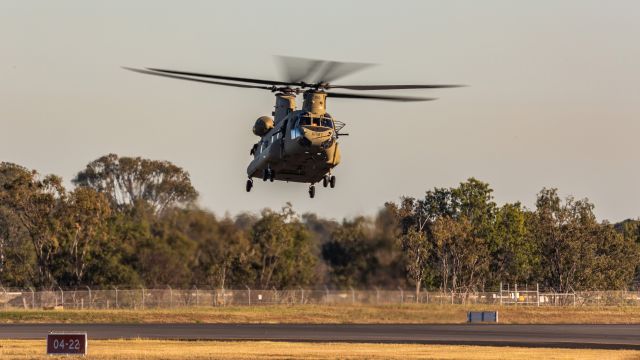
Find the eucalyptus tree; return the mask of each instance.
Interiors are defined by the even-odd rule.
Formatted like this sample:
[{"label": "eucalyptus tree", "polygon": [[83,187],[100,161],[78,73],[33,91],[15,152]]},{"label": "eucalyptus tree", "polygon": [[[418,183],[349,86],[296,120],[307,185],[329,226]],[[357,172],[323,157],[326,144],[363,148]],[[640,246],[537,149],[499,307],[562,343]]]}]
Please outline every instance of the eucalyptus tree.
[{"label": "eucalyptus tree", "polygon": [[159,213],[170,207],[191,202],[199,195],[191,183],[189,174],[184,170],[168,161],[161,161],[145,159],[138,157],[119,157],[115,154],[108,154],[89,163],[84,170],[80,171],[72,181],[77,186],[92,188],[107,195],[116,209],[130,209],[138,202],[143,201],[149,205],[155,212]]}]

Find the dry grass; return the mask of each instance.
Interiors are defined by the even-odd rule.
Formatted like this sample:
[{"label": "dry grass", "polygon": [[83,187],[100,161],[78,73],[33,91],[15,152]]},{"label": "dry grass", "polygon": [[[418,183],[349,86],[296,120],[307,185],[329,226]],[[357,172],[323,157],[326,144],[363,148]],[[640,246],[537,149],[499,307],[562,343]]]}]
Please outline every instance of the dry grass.
[{"label": "dry grass", "polygon": [[[187,360],[208,359],[383,359],[558,359],[640,359],[640,351],[622,350],[606,350],[536,349],[509,347],[449,346],[437,345],[359,344],[337,343],[297,343],[275,342],[218,342],[210,341],[188,342],[152,340],[94,340],[89,343],[88,359],[183,359]],[[45,355],[45,342],[30,340],[0,340],[0,359],[56,359],[65,357],[49,357]]]},{"label": "dry grass", "polygon": [[413,305],[393,305],[378,306],[360,305],[335,306],[305,305],[288,306],[284,305],[270,306],[204,307],[198,308],[143,310],[65,310],[61,311],[19,310],[0,311],[0,323],[326,323],[465,323],[467,310],[498,310],[500,314],[500,322],[508,324],[629,324],[640,323],[640,307],[501,307],[453,305]]}]

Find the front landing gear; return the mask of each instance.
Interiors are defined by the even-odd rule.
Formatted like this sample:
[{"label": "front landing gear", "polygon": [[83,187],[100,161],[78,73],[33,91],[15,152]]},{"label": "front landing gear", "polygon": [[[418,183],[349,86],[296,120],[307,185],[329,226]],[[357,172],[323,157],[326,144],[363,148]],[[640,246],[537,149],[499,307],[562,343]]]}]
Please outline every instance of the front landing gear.
[{"label": "front landing gear", "polygon": [[268,168],[263,171],[263,181],[265,181],[269,180],[270,182],[274,182],[275,178],[275,171],[270,168]]},{"label": "front landing gear", "polygon": [[246,191],[249,192],[250,192],[253,186],[253,182],[252,179],[248,179],[246,183]]},{"label": "front landing gear", "polygon": [[314,198],[315,194],[315,185],[313,184],[312,183],[309,187],[309,194],[310,198]]}]

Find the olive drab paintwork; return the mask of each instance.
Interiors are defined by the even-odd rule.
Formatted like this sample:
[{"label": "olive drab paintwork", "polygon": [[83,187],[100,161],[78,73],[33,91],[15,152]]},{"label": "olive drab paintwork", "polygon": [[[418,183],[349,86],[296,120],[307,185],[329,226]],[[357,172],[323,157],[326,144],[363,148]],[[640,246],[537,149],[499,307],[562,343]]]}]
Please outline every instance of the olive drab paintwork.
[{"label": "olive drab paintwork", "polygon": [[[357,93],[351,91],[453,88],[461,85],[335,85],[333,81],[370,66],[371,64],[330,61],[288,57],[280,57],[286,80],[271,80],[153,68],[124,68],[139,73],[195,82],[250,89],[261,89],[275,93],[275,105],[272,117],[262,116],[255,121],[252,132],[261,138],[250,150],[250,155],[254,157],[247,169],[248,178],[245,191],[249,192],[253,186],[253,178],[308,183],[310,198],[315,197],[315,183],[322,181],[324,187],[335,188],[336,178],[330,173],[340,162],[341,157],[338,139],[349,134],[340,133],[345,124],[336,120],[326,112],[326,97],[349,99],[358,99],[406,102],[411,101],[430,101],[436,98]],[[296,110],[296,96],[300,93],[303,97],[303,105],[301,110]],[[351,92],[334,92],[336,88]]]},{"label": "olive drab paintwork", "polygon": [[[286,107],[290,112],[285,116],[279,115],[282,108],[283,99],[294,98],[287,104],[295,104],[295,96],[276,94],[275,125],[261,137],[260,141],[253,146],[251,153],[254,157],[247,169],[247,173],[250,178],[262,178],[271,177],[275,180],[298,182],[313,184],[323,180],[340,161],[340,152],[338,141],[339,134],[337,130],[335,121],[326,111],[326,93],[319,91],[309,91],[304,93],[303,110],[296,110]],[[264,175],[271,172],[274,176],[268,175]]]}]

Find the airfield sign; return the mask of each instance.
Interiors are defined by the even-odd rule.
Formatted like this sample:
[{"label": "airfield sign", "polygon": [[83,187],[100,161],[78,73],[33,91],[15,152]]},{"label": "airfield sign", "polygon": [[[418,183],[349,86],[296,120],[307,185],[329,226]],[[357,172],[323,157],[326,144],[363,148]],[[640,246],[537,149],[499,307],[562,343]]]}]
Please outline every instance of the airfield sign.
[{"label": "airfield sign", "polygon": [[87,351],[87,333],[58,333],[52,332],[47,335],[47,355],[86,355]]}]

